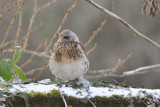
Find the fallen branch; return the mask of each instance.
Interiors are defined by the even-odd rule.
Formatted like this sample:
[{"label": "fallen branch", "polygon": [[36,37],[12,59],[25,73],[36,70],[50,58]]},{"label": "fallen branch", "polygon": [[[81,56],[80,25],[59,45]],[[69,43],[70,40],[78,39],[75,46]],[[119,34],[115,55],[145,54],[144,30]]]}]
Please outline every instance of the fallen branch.
[{"label": "fallen branch", "polygon": [[114,18],[123,24],[135,33],[136,33],[136,35],[144,39],[153,45],[159,48],[160,48],[160,45],[146,36],[138,31],[132,26],[127,22],[120,17],[116,14],[111,12],[105,8],[91,0],[85,0],[87,1],[94,6],[104,12],[108,15]]}]

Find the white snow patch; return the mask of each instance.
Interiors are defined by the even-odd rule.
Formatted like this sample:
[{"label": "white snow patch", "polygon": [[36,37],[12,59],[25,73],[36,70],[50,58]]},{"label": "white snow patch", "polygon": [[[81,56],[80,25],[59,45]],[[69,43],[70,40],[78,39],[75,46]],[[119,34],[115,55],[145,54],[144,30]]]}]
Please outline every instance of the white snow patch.
[{"label": "white snow patch", "polygon": [[50,82],[52,81],[49,79],[43,79],[45,80],[38,81],[38,83],[45,84],[49,83]]},{"label": "white snow patch", "polygon": [[89,89],[81,88],[83,89],[75,89],[71,87],[67,87],[63,86],[60,88],[55,84],[51,84],[45,85],[47,84],[40,84],[43,83],[48,83],[51,81],[47,79],[48,80],[44,80],[37,83],[23,84],[17,85],[13,85],[13,87],[9,89],[10,92],[15,93],[21,92],[25,92],[29,93],[33,91],[34,92],[48,93],[55,89],[58,90],[60,90],[61,93],[62,91],[65,95],[72,96],[79,98],[82,98],[87,97],[92,98],[96,96],[102,96],[111,97],[113,95],[117,95],[125,97],[134,97],[139,96],[141,98],[146,97],[144,96],[150,95],[154,98],[160,98],[160,89],[150,89],[132,88],[128,88],[118,87],[114,88],[102,87],[89,87]]}]

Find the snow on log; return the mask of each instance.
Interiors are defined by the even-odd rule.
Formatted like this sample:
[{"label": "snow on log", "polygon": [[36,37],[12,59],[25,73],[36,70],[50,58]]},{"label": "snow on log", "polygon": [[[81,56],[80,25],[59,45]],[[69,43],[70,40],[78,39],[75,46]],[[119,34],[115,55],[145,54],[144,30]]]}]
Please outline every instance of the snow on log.
[{"label": "snow on log", "polygon": [[67,106],[80,107],[87,107],[94,107],[92,106],[101,107],[117,107],[136,106],[145,107],[149,105],[152,107],[157,106],[160,104],[160,89],[151,89],[135,88],[127,87],[127,88],[119,86],[110,85],[107,87],[97,87],[91,86],[87,88],[73,88],[69,86],[62,85],[62,87],[58,87],[57,84],[52,84],[51,80],[50,79],[46,79],[36,83],[22,84],[16,84],[8,86],[0,86],[0,106],[4,106],[22,107],[22,105],[28,107],[62,107],[60,106],[65,107],[65,101],[67,105]]}]

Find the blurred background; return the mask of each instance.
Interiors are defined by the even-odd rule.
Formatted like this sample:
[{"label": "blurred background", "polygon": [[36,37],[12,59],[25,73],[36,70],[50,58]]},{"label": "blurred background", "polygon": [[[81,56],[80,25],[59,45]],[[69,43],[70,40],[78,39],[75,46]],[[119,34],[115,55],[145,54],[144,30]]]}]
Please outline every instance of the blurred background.
[{"label": "blurred background", "polygon": [[[84,0],[79,0],[78,4],[75,7],[65,23],[62,30],[69,29],[76,33],[82,43],[86,43],[95,30],[98,28],[103,20],[106,20],[106,23],[102,29],[92,42],[87,48],[87,50],[93,47],[94,43],[98,44],[96,48],[92,53],[87,56],[90,62],[90,70],[97,70],[113,68],[117,63],[119,59],[125,59],[128,55],[128,54],[132,53],[132,57],[128,60],[117,70],[116,74],[121,74],[122,72],[132,70],[144,66],[152,65],[160,63],[160,50],[148,42],[141,38],[137,36],[129,29],[121,23],[109,16],[108,16]],[[160,44],[160,15],[158,11],[157,15],[153,18],[141,13],[143,5],[143,0],[114,0],[114,12],[133,26],[139,31],[158,43]],[[33,26],[33,28],[37,26],[41,22],[44,24],[32,34],[30,35],[29,42],[27,49],[35,50],[38,45],[39,45],[47,39],[49,41],[57,30],[67,10],[71,7],[75,0],[57,0],[56,3],[37,13]],[[112,81],[115,79],[116,81],[121,82],[126,81],[126,85],[138,86],[143,85],[149,88],[160,88],[160,72],[153,72],[145,74],[130,76],[122,78],[102,78],[103,80]],[[34,1],[32,0],[26,1],[26,2],[22,11],[22,32],[20,38],[22,38],[27,32],[29,24],[30,18],[31,18],[34,6]],[[13,9],[6,14],[3,18],[0,24],[0,42],[2,41],[11,20],[17,9]],[[35,57],[30,64],[23,68],[23,71],[28,71],[34,68],[37,68],[44,65],[45,61],[38,57]],[[112,11],[112,0],[93,0],[110,11]],[[18,18],[17,18],[9,34],[8,41],[14,38],[17,30]],[[49,69],[46,69],[43,73],[39,79],[51,78],[55,77],[51,74]],[[22,58],[18,63],[19,66],[26,61],[31,55],[26,54],[22,54]],[[44,5],[52,0],[38,0],[38,7]],[[6,56],[5,57],[9,58],[13,56],[13,53]],[[28,78],[34,77],[36,73],[32,76]],[[43,51],[43,47],[42,49],[39,51]]]}]

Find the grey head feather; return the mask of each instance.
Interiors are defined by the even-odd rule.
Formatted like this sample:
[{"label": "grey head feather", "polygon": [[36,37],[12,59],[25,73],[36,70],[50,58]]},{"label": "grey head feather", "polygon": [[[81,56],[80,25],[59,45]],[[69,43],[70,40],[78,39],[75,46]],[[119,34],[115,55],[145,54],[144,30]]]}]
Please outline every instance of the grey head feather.
[{"label": "grey head feather", "polygon": [[58,41],[68,40],[72,41],[79,42],[79,40],[76,34],[70,30],[66,29],[67,30],[63,30],[60,34],[64,36],[64,37],[66,36],[70,37],[67,39],[63,38],[65,39],[59,37]]}]

